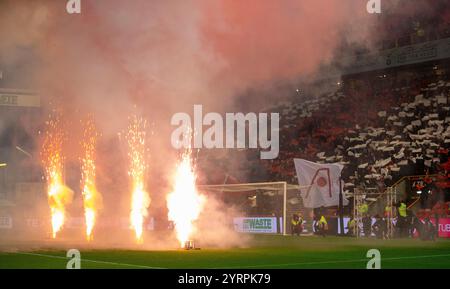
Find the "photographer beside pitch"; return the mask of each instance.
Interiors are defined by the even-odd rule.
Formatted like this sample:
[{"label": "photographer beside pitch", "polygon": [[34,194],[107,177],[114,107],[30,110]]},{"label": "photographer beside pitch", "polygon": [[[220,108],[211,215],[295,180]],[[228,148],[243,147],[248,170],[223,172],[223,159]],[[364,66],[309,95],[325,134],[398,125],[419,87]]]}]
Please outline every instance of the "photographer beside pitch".
[{"label": "photographer beside pitch", "polygon": [[318,220],[316,222],[316,232],[323,237],[326,237],[326,234],[328,230],[328,223],[324,215],[322,214]]},{"label": "photographer beside pitch", "polygon": [[291,231],[293,237],[294,235],[294,234],[298,236],[303,232],[303,218],[301,214],[293,214],[293,216],[291,222]]}]

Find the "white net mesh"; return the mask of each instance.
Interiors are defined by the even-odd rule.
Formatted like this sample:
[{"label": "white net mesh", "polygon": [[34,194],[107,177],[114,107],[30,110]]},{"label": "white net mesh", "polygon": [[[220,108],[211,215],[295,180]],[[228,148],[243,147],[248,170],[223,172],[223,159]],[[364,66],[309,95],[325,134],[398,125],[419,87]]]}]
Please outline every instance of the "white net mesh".
[{"label": "white net mesh", "polygon": [[239,211],[247,216],[258,217],[265,217],[269,216],[278,218],[280,222],[280,226],[278,233],[286,234],[290,233],[289,222],[292,215],[300,213],[307,218],[311,215],[308,210],[303,207],[303,203],[300,194],[298,185],[292,185],[285,182],[266,182],[262,183],[231,184],[213,185],[204,185],[199,187],[199,190],[214,194],[217,194],[220,199],[231,206],[237,207]]}]

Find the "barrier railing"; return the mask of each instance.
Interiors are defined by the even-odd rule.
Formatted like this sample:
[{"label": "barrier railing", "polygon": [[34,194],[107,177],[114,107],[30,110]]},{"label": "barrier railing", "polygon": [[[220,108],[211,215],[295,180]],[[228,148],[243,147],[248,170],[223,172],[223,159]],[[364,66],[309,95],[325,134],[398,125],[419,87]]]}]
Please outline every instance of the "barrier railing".
[{"label": "barrier railing", "polygon": [[[361,205],[366,204],[371,210],[374,206],[382,204],[383,212],[384,215],[386,207],[390,207],[391,211],[386,215],[388,226],[388,235],[392,237],[394,232],[394,228],[392,220],[396,215],[393,209],[398,201],[404,198],[407,192],[407,187],[403,188],[403,193],[401,187],[404,182],[422,180],[425,178],[430,178],[434,181],[439,175],[425,175],[405,176],[401,178],[382,192],[372,192],[361,189],[355,189],[354,196],[354,216],[359,223],[364,216],[364,212],[360,212]],[[418,198],[408,205],[408,209],[416,205],[420,198]],[[360,235],[360,230],[358,225],[355,232],[357,237]],[[372,201],[366,201],[371,199],[375,199]]]}]

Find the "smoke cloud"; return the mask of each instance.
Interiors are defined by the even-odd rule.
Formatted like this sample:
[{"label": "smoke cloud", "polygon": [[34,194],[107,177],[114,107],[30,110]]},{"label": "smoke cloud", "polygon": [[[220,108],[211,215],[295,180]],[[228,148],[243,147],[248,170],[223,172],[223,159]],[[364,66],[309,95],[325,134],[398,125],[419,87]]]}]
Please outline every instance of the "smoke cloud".
[{"label": "smoke cloud", "polygon": [[[280,82],[296,81],[302,77],[313,78],[319,67],[332,59],[344,36],[350,42],[370,43],[372,36],[369,27],[375,16],[366,12],[366,0],[290,0],[282,1],[260,0],[239,1],[219,0],[182,1],[178,0],[160,1],[82,0],[82,14],[68,15],[65,9],[66,1],[24,0],[5,0],[0,2],[0,63],[25,86],[36,90],[46,111],[56,105],[64,111],[64,119],[69,129],[69,142],[66,149],[69,160],[76,162],[81,154],[79,142],[82,131],[79,121],[87,114],[92,114],[102,136],[99,140],[98,159],[99,190],[105,196],[105,212],[128,215],[129,203],[126,169],[126,149],[117,134],[126,130],[129,114],[145,115],[151,125],[152,134],[149,148],[151,155],[148,183],[152,203],[149,211],[164,212],[164,196],[170,189],[168,183],[178,153],[170,147],[170,117],[178,111],[191,112],[193,104],[202,104],[206,110],[222,112],[240,111],[235,100],[247,90],[275,85]],[[234,240],[225,225],[217,222],[207,235],[212,244],[224,239]],[[216,201],[212,202],[207,212],[208,220],[224,220],[224,211]],[[271,90],[274,103],[278,96],[276,90]],[[203,217],[201,227],[206,228]]]}]

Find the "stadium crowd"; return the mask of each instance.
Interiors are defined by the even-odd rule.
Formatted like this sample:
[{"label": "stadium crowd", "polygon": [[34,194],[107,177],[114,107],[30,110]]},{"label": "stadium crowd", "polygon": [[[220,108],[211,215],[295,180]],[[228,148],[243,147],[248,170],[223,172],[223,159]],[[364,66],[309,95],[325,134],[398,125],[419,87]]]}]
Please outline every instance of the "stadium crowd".
[{"label": "stadium crowd", "polygon": [[[262,174],[274,181],[285,180],[291,183],[297,183],[292,158],[301,158],[320,163],[340,163],[344,165],[342,177],[345,182],[344,190],[351,194],[356,187],[381,192],[404,176],[415,175],[438,175],[433,180],[433,197],[426,202],[421,201],[421,209],[431,209],[439,201],[448,202],[450,182],[448,176],[450,169],[449,151],[450,147],[450,80],[442,67],[435,66],[429,71],[418,71],[406,74],[396,73],[357,77],[353,78],[346,83],[335,93],[321,95],[313,99],[298,99],[279,105],[274,109],[281,113],[280,152],[279,158],[269,161],[251,160],[255,168],[262,165],[267,169]],[[261,173],[257,168],[249,171],[251,181],[258,181]]]},{"label": "stadium crowd", "polygon": [[[320,163],[340,163],[344,165],[342,177],[345,183],[344,190],[350,197],[357,187],[365,191],[382,192],[405,176],[418,175],[432,175],[432,183],[427,185],[422,194],[415,194],[413,199],[406,200],[409,206],[418,196],[420,207],[424,212],[430,212],[439,202],[449,202],[450,142],[450,64],[446,61],[406,66],[402,68],[356,74],[345,76],[339,83],[322,82],[318,91],[336,84],[335,89],[326,93],[305,93],[301,87],[295,91],[291,99],[266,110],[280,113],[280,156],[273,160],[260,160],[257,152],[249,151],[234,153],[221,158],[209,157],[207,165],[209,175],[205,183],[239,183],[283,180],[294,184],[298,183],[293,158],[300,158]],[[417,11],[417,3],[403,0],[396,3],[409,13],[400,14],[382,13],[372,30],[380,31],[378,49],[383,50],[450,37],[450,10],[446,0],[422,0],[425,8]],[[418,193],[414,183],[409,183],[411,193]],[[354,53],[358,55],[358,49],[353,49]],[[363,55],[369,51],[359,51]],[[241,162],[244,157],[248,162]]]},{"label": "stadium crowd", "polygon": [[[349,87],[341,90],[332,95],[323,95],[316,99],[294,104],[286,104],[275,109],[280,111],[282,121],[280,158],[266,163],[275,179],[290,177],[294,181],[293,167],[285,167],[285,159],[303,158],[319,162],[340,162],[347,167],[343,177],[368,185],[375,185],[377,179],[392,180],[394,174],[410,164],[417,164],[415,171],[419,173],[420,163],[431,170],[436,170],[436,165],[444,158],[450,139],[447,114],[450,108],[447,104],[450,82],[439,80],[435,82],[429,79],[425,83],[412,81],[393,88],[389,88],[392,81],[373,83],[370,79],[354,81]],[[437,159],[439,151],[441,158]]]}]

